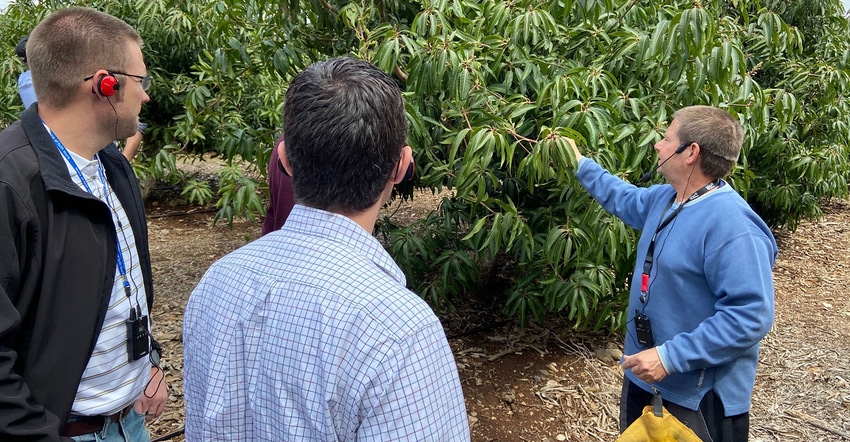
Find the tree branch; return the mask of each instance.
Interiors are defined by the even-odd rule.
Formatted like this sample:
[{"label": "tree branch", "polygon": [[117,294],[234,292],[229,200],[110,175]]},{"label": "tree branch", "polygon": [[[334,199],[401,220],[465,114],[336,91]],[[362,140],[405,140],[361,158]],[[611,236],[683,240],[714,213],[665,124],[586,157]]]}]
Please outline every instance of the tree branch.
[{"label": "tree branch", "polygon": [[321,4],[327,9],[332,12],[336,14],[338,11],[335,7],[329,4],[327,0],[320,0]]},{"label": "tree branch", "polygon": [[394,71],[395,75],[399,77],[404,83],[407,83],[408,78],[408,74],[401,70],[397,63],[394,67]]}]

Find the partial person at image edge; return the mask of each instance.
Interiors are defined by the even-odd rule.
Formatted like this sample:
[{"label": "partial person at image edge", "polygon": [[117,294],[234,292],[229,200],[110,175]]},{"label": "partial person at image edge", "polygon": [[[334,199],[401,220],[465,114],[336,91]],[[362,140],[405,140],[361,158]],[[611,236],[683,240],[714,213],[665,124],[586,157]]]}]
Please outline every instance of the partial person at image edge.
[{"label": "partial person at image edge", "polygon": [[[31,104],[37,101],[35,92],[32,83],[31,72],[28,68],[19,76],[17,83],[18,92],[25,109],[30,107]],[[26,47],[29,36],[23,36],[16,46],[16,53],[23,63],[28,66],[26,51]]]},{"label": "partial person at image edge", "polygon": [[[127,137],[137,130],[140,107],[149,100],[145,90],[150,83],[141,51],[142,39],[126,22],[93,9],[75,7],[54,11],[35,27],[26,44],[33,85],[40,99],[21,114],[21,119],[0,132],[0,265],[0,441],[65,441],[140,442],[150,440],[144,423],[160,416],[169,395],[159,363],[160,347],[149,334],[153,289],[144,205],[129,162],[118,151],[112,141],[116,136]],[[74,58],[56,56],[57,51],[75,53]]]},{"label": "partial person at image edge", "polygon": [[770,331],[774,316],[774,289],[771,274],[778,248],[770,229],[723,178],[734,168],[745,136],[740,123],[724,110],[707,106],[690,106],[676,112],[664,138],[655,145],[659,157],[656,169],[669,183],[640,188],[610,174],[591,159],[584,158],[570,139],[578,162],[576,176],[596,201],[631,227],[641,231],[630,292],[623,364],[625,373],[620,412],[620,432],[626,429],[651,401],[655,388],[659,391],[668,410],[703,439],[716,442],[747,441],[749,429],[749,414],[761,339]]},{"label": "partial person at image edge", "polygon": [[424,301],[405,287],[405,276],[372,233],[381,207],[389,198],[395,184],[402,182],[413,154],[406,144],[407,124],[401,91],[391,78],[371,64],[350,58],[337,58],[311,65],[290,83],[285,99],[285,142],[278,147],[283,164],[292,177],[296,204],[282,228],[238,249],[213,264],[192,293],[184,317],[184,383],[187,440],[221,441],[244,440],[315,441],[468,441],[470,436],[465,404],[454,357],[438,318]]}]

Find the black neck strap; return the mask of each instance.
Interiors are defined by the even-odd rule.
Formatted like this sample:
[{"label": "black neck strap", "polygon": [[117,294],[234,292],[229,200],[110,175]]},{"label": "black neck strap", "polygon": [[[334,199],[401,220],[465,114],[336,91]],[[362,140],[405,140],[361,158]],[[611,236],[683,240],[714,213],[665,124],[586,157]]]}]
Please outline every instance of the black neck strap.
[{"label": "black neck strap", "polygon": [[[646,304],[649,282],[649,278],[653,263],[655,243],[659,232],[665,228],[679,213],[683,208],[686,203],[694,201],[715,188],[720,187],[721,183],[721,179],[716,179],[695,191],[687,200],[676,208],[670,215],[663,219],[659,218],[659,223],[651,239],[644,262],[641,285],[641,302]],[[674,195],[661,214],[661,217],[664,217],[667,212],[675,201],[676,195]]]}]

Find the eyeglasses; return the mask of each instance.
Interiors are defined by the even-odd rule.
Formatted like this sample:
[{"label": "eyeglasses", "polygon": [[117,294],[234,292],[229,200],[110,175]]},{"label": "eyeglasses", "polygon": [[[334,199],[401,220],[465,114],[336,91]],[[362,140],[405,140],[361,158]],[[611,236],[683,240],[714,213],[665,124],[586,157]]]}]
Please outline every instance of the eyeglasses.
[{"label": "eyeglasses", "polygon": [[[149,89],[152,84],[153,78],[149,76],[143,76],[131,74],[126,73],[117,71],[106,71],[110,74],[113,75],[117,74],[135,78],[139,79],[142,89],[145,91],[149,90]],[[95,76],[91,75],[84,78],[84,82],[90,80]]]},{"label": "eyeglasses", "polygon": [[116,71],[113,71],[110,73],[122,75],[139,79],[143,90],[145,91],[149,90],[149,89],[152,84],[153,78],[149,76],[143,76],[125,73]]}]

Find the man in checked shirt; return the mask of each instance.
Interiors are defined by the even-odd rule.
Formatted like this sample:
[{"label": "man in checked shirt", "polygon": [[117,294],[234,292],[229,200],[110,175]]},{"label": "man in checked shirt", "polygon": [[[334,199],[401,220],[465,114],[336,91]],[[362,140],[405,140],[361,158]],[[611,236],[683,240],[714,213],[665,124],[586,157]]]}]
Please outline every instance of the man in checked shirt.
[{"label": "man in checked shirt", "polygon": [[406,145],[407,125],[401,91],[391,78],[369,63],[349,58],[336,58],[310,66],[293,80],[286,94],[284,140],[278,148],[285,169],[292,175],[296,205],[283,227],[225,256],[209,269],[191,295],[184,319],[184,383],[187,441],[274,441],[468,441],[470,437],[465,405],[455,362],[439,320],[423,300],[405,288],[405,276],[371,233],[380,209],[388,199],[395,184],[405,179],[412,164],[412,149]]}]

